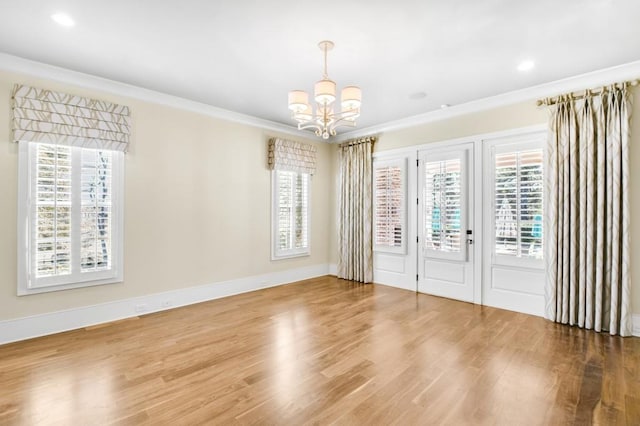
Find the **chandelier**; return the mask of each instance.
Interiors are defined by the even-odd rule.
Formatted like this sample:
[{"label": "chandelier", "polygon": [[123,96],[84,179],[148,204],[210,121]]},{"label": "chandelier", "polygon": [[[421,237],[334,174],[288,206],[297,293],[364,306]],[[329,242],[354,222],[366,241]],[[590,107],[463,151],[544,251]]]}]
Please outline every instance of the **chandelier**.
[{"label": "chandelier", "polygon": [[336,135],[336,128],[343,126],[354,127],[356,118],[360,117],[361,89],[355,85],[342,88],[340,102],[340,111],[334,110],[334,103],[336,99],[336,83],[328,78],[327,67],[327,52],[333,49],[334,45],[333,41],[321,41],[318,45],[323,52],[324,60],[323,78],[314,84],[314,99],[316,103],[315,112],[309,101],[309,97],[306,91],[298,90],[290,91],[288,95],[288,106],[292,113],[292,117],[298,124],[298,130],[313,129],[316,135],[325,139]]}]

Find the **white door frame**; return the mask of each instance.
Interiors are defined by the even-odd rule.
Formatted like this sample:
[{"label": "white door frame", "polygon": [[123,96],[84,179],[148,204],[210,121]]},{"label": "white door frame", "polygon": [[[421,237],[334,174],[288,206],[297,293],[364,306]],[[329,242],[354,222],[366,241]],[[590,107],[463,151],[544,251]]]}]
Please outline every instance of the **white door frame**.
[{"label": "white door frame", "polygon": [[[482,304],[539,316],[544,316],[544,281],[545,273],[543,260],[539,260],[505,257],[500,260],[494,256],[495,226],[494,221],[494,188],[495,182],[494,159],[497,152],[515,150],[540,149],[545,153],[545,131],[536,131],[496,138],[488,138],[484,141],[482,154],[485,167],[492,167],[484,175],[483,199],[489,204],[483,227],[487,235],[483,244],[482,287]],[[507,283],[517,281],[518,285],[514,287],[502,287]],[[511,274],[515,275],[517,279],[504,278]]]},{"label": "white door frame", "polygon": [[[465,240],[464,243],[473,262],[472,271],[473,295],[470,301],[475,304],[482,304],[482,243],[482,197],[482,159],[481,140],[474,138],[462,138],[458,140],[437,142],[418,146],[415,152],[416,158],[420,158],[420,154],[431,150],[435,155],[440,151],[450,151],[458,149],[468,150],[468,156],[466,160],[466,169],[472,169],[472,175],[467,174],[467,189],[469,195],[467,198],[468,204],[467,208],[472,220],[467,220],[465,227],[461,231],[461,239]],[[413,239],[418,236],[421,228],[419,221],[421,215],[419,211],[420,205],[415,203],[415,233]],[[415,261],[417,273],[420,269],[420,256],[418,252],[421,248],[422,242],[416,242]],[[420,181],[422,177],[416,172],[415,195],[416,200],[420,195],[418,190],[422,187]],[[465,239],[469,238],[466,234],[467,229],[471,229],[473,233],[470,238],[474,242],[468,246]],[[418,291],[418,279],[416,279],[416,291]]]},{"label": "white door frame", "polygon": [[[413,243],[418,235],[418,227],[417,206],[415,201],[418,197],[418,179],[417,168],[413,166],[420,150],[442,148],[471,143],[473,144],[473,154],[469,161],[473,166],[473,181],[470,185],[470,189],[473,193],[473,220],[471,225],[473,230],[474,278],[474,287],[473,304],[483,305],[483,270],[486,259],[483,251],[484,231],[484,209],[483,198],[485,166],[483,159],[484,147],[483,141],[491,139],[522,135],[543,131],[547,129],[546,123],[525,127],[501,131],[478,134],[466,137],[427,143],[373,153],[374,156],[382,158],[404,156],[409,160],[408,175],[407,199],[408,215],[408,231],[407,262],[413,265],[417,272],[418,264],[417,243]],[[409,277],[410,267],[407,274],[407,280],[400,285],[391,281],[384,284],[407,289],[412,288],[417,291],[417,279],[412,275],[415,281]],[[413,287],[409,285],[410,281],[414,283]]]}]

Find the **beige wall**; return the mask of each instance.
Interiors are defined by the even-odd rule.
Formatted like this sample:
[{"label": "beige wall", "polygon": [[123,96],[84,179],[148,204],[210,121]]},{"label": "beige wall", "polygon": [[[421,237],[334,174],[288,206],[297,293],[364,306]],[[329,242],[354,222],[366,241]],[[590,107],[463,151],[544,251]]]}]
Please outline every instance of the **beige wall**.
[{"label": "beige wall", "polygon": [[[548,115],[546,108],[536,106],[535,99],[527,102],[475,113],[395,131],[380,134],[379,139],[374,148],[375,152],[408,147],[434,142],[442,141],[542,124],[546,124]],[[632,306],[633,312],[640,314],[640,248],[640,110],[632,116],[630,157],[631,179],[631,261],[632,291]],[[336,173],[331,188],[335,193],[331,199],[337,199],[337,171],[337,149],[334,145],[331,156],[336,165]],[[330,261],[337,264],[337,241],[335,237],[330,244]],[[337,235],[336,214],[332,213],[331,218],[332,235]],[[636,87],[633,92],[634,100],[640,100],[640,87]],[[636,101],[636,109],[640,107]]]},{"label": "beige wall", "polygon": [[[326,232],[329,226],[330,185],[332,173],[330,146],[324,143],[315,143],[318,149],[318,170],[312,179],[311,256],[277,261],[270,261],[270,172],[266,169],[267,141],[271,136],[291,137],[186,111],[8,73],[0,72],[0,275],[0,320],[16,318],[250,276],[328,263],[329,243]],[[28,84],[106,100],[130,106],[134,125],[131,150],[125,157],[125,281],[118,284],[16,297],[17,145],[10,140],[10,94],[14,83]]]},{"label": "beige wall", "polygon": [[465,137],[513,129],[546,123],[547,114],[544,109],[535,107],[535,102],[524,102],[518,104],[470,114],[395,131],[380,134],[379,140],[374,147],[375,152],[434,142],[450,140]]},{"label": "beige wall", "polygon": [[[272,272],[327,263],[337,263],[337,150],[335,146],[314,142],[318,149],[318,172],[312,179],[311,256],[288,260],[270,261],[270,174],[266,167],[266,140],[273,136],[290,137],[181,110],[0,71],[0,242],[0,320],[16,318]],[[134,123],[132,148],[126,156],[125,211],[125,283],[20,297],[16,296],[17,145],[10,141],[10,94],[14,83],[30,84],[130,105]],[[381,134],[374,151],[381,151],[546,123],[547,113],[532,101]],[[631,217],[640,217],[640,112],[632,116],[631,165]],[[633,311],[640,314],[640,285],[636,277],[640,275],[640,221],[632,221],[632,243],[631,250]],[[640,100],[640,88],[635,88],[633,97]]]}]

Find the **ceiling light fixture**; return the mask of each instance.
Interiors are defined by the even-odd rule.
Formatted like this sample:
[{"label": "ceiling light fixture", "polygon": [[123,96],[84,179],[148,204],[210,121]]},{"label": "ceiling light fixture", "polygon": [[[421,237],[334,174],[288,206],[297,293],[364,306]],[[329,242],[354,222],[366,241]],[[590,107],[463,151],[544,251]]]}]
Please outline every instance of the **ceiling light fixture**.
[{"label": "ceiling light fixture", "polygon": [[336,135],[336,128],[343,126],[354,127],[356,118],[360,117],[361,95],[361,89],[356,86],[348,86],[343,88],[341,92],[340,112],[335,112],[333,104],[336,99],[336,83],[329,79],[327,71],[327,52],[333,49],[334,45],[333,41],[321,41],[318,45],[323,52],[324,60],[323,77],[314,85],[314,98],[316,104],[315,113],[309,101],[309,97],[307,91],[297,90],[290,91],[288,95],[288,106],[292,113],[292,117],[298,124],[298,130],[313,129],[316,135],[325,139]]},{"label": "ceiling light fixture", "polygon": [[525,60],[518,65],[517,70],[523,72],[529,71],[533,69],[535,67],[535,63],[531,60]]},{"label": "ceiling light fixture", "polygon": [[56,13],[52,15],[51,14],[51,19],[57,23],[58,24],[65,27],[73,27],[75,24],[74,20],[68,15],[64,13]]}]

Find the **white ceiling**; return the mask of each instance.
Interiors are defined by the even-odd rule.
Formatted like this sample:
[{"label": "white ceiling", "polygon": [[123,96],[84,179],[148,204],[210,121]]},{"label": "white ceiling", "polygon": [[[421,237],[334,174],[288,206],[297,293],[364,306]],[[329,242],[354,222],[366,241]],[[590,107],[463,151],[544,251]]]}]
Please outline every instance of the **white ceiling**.
[{"label": "white ceiling", "polygon": [[[0,52],[119,81],[288,125],[292,125],[286,104],[289,89],[312,90],[313,83],[321,77],[322,57],[316,43],[327,38],[337,44],[329,56],[329,76],[341,87],[355,83],[363,89],[363,108],[358,124],[359,129],[439,109],[441,104],[455,105],[629,62],[640,60],[640,0],[410,0],[382,1],[236,0],[232,1],[196,0],[120,0],[98,1],[76,0],[0,0]],[[62,28],[49,18],[55,12],[69,13],[77,24],[72,28]],[[524,74],[515,69],[526,58],[536,62],[534,70]],[[412,100],[422,91],[427,96]]]}]

